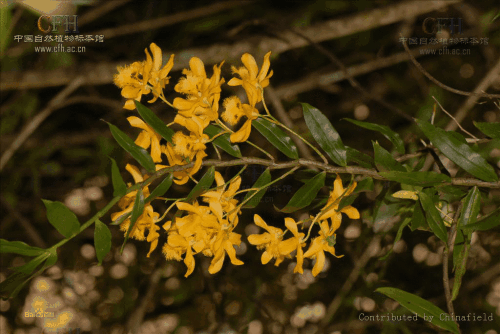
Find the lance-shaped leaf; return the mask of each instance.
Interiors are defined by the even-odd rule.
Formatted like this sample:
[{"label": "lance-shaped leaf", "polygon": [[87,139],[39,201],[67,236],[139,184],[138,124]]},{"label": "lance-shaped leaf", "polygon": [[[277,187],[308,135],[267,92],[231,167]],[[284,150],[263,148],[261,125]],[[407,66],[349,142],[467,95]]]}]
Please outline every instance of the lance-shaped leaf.
[{"label": "lance-shaped leaf", "polygon": [[139,101],[134,101],[136,105],[138,112],[144,121],[157,133],[162,137],[172,144],[172,136],[176,133],[171,129],[159,118],[154,114],[152,110],[143,105]]},{"label": "lance-shaped leaf", "polygon": [[303,109],[303,113],[306,124],[312,135],[316,141],[320,146],[335,163],[341,166],[346,166],[347,162],[347,156],[346,149],[338,133],[324,114],[316,108],[306,103],[301,103]]},{"label": "lance-shaped leaf", "polygon": [[[451,320],[447,321],[441,320],[446,313],[441,309],[428,301],[420,297],[396,288],[386,287],[381,287],[374,291],[379,292],[398,302],[402,306],[425,320],[430,322],[439,327],[453,333],[458,334],[459,330],[456,324]],[[430,316],[432,316],[432,320],[430,320]]]},{"label": "lance-shaped leaf", "polygon": [[302,186],[294,195],[283,209],[277,209],[280,211],[286,213],[290,213],[296,211],[305,207],[309,205],[317,195],[319,191],[324,185],[326,176],[326,172],[323,171],[311,179]]},{"label": "lance-shaped leaf", "polygon": [[387,126],[366,122],[359,121],[347,118],[343,119],[366,129],[376,131],[381,133],[385,137],[392,142],[398,153],[403,154],[405,153],[404,141],[400,138],[399,134],[393,131]]},{"label": "lance-shaped leaf", "polygon": [[251,122],[253,127],[254,126],[271,144],[288,157],[295,160],[299,158],[297,149],[295,145],[289,136],[281,129],[278,126],[264,118],[261,117]]},{"label": "lance-shaped leaf", "polygon": [[493,123],[485,122],[477,122],[473,121],[474,125],[483,133],[489,137],[495,139],[499,139],[500,137],[500,122]]},{"label": "lance-shaped leaf", "polygon": [[419,192],[419,199],[426,216],[427,220],[429,226],[436,236],[440,239],[447,245],[447,231],[442,218],[434,203],[430,197],[424,192]]},{"label": "lance-shaped leaf", "polygon": [[61,202],[55,201],[46,200],[42,199],[43,202],[47,210],[47,217],[50,224],[56,228],[58,232],[62,234],[66,239],[78,233],[80,228],[80,224],[75,214]]},{"label": "lance-shaped leaf", "polygon": [[346,146],[345,145],[346,150],[346,154],[347,162],[354,162],[361,166],[361,167],[370,168],[374,167],[374,162],[372,158],[368,155],[350,147]]},{"label": "lance-shaped leaf", "polygon": [[11,269],[15,271],[21,272],[29,275],[30,274],[41,264],[48,258],[49,258],[50,254],[48,251],[44,251],[42,254],[38,255],[38,256],[22,266],[10,268]]},{"label": "lance-shaped leaf", "polygon": [[133,229],[138,218],[143,214],[144,210],[144,195],[142,189],[138,189],[137,192],[134,204],[131,215],[129,228],[128,229],[126,233],[124,241],[121,248],[121,252],[123,252],[124,247],[129,238],[130,234]]},{"label": "lance-shaped leaf", "polygon": [[498,208],[490,214],[489,215],[482,218],[476,222],[472,224],[468,224],[464,226],[463,226],[458,227],[466,231],[470,232],[478,230],[485,231],[496,227],[500,225],[500,208]]},{"label": "lance-shaped leaf", "polygon": [[[249,201],[245,203],[243,207],[248,208],[252,208],[256,207],[265,193],[267,189],[267,187],[265,187],[258,191],[249,191],[244,198],[242,202],[246,200],[256,192],[257,192]],[[253,185],[252,188],[260,188],[267,184],[271,182],[271,174],[269,168],[268,168],[264,170],[264,171],[259,177]]]},{"label": "lance-shaped leaf", "polygon": [[108,227],[98,219],[95,221],[94,240],[94,245],[99,265],[101,265],[103,259],[111,249],[111,233]]},{"label": "lance-shaped leaf", "polygon": [[35,247],[30,246],[23,242],[19,241],[9,241],[4,239],[0,239],[0,253],[12,253],[21,255],[32,256],[37,256],[44,252],[45,250],[41,248]]},{"label": "lance-shaped leaf", "polygon": [[215,176],[215,167],[213,166],[208,169],[208,170],[193,188],[186,198],[186,202],[189,202],[196,198],[200,195],[208,190],[211,186],[214,180]]},{"label": "lance-shaped leaf", "polygon": [[451,133],[436,127],[428,122],[416,119],[416,122],[420,128],[431,142],[436,147],[449,159],[469,173],[485,181],[492,182],[498,181],[498,177],[495,172],[492,166],[487,163],[485,159],[465,143],[457,137],[458,133]]},{"label": "lance-shaped leaf", "polygon": [[465,198],[463,202],[462,208],[460,216],[458,220],[458,228],[467,226],[465,225],[473,224],[476,222],[479,211],[480,210],[481,194],[477,186],[474,186],[469,192]]},{"label": "lance-shaped leaf", "polygon": [[171,187],[173,178],[173,173],[169,173],[162,181],[151,193],[145,200],[146,204],[150,202],[156,198],[164,195],[168,190]]},{"label": "lance-shaped leaf", "polygon": [[374,158],[376,166],[379,171],[393,171],[406,172],[406,169],[397,161],[393,157],[388,151],[383,148],[376,141],[372,143],[374,148]]},{"label": "lance-shaped leaf", "polygon": [[[19,268],[14,268],[15,272],[0,283],[0,298],[15,298],[19,292],[29,281],[29,280],[38,275],[50,266],[54,265],[57,260],[56,248],[47,249],[47,250],[36,258]],[[45,261],[44,265],[35,273],[31,274],[31,272],[39,266],[39,265]]]},{"label": "lance-shaped leaf", "polygon": [[139,146],[135,144],[133,140],[111,123],[108,123],[111,132],[113,136],[119,145],[126,151],[131,154],[134,159],[150,173],[154,173],[156,169],[155,163],[153,162],[152,158],[146,150]]},{"label": "lance-shaped leaf", "polygon": [[113,196],[124,196],[126,192],[127,188],[126,184],[123,179],[121,175],[118,167],[115,160],[113,158],[109,157],[112,163],[111,171],[113,188],[114,189]]},{"label": "lance-shaped leaf", "polygon": [[412,219],[410,228],[412,232],[417,229],[429,230],[428,229],[428,225],[425,218],[420,202],[417,201],[414,206],[413,211]]},{"label": "lance-shaped leaf", "polygon": [[[230,143],[230,134],[226,133],[217,137],[217,138],[212,141],[212,143],[234,157],[241,158],[242,156],[241,152],[238,145]],[[213,125],[209,125],[204,129],[204,133],[208,135],[212,138],[219,133],[225,131],[219,127]]]},{"label": "lance-shaped leaf", "polygon": [[453,258],[455,275],[453,284],[452,293],[452,300],[455,300],[458,295],[462,280],[462,278],[466,271],[466,267],[467,261],[468,256],[471,245],[471,233],[465,233],[461,230],[457,230],[453,252]]},{"label": "lance-shaped leaf", "polygon": [[435,172],[408,172],[392,171],[387,172],[379,172],[379,174],[389,180],[405,184],[417,186],[427,187],[440,184],[446,182],[451,182],[451,178],[447,175]]}]

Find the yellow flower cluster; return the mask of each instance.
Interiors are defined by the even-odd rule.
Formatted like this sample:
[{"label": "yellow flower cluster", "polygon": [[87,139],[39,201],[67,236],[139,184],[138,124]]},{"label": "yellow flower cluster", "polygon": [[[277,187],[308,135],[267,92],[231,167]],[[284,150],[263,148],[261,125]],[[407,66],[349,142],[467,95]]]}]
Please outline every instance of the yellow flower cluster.
[{"label": "yellow flower cluster", "polygon": [[178,210],[187,211],[186,215],[164,224],[163,228],[168,232],[168,241],[163,247],[163,252],[167,260],[173,259],[179,261],[185,253],[184,262],[188,268],[185,277],[189,276],[193,272],[195,265],[194,255],[200,253],[213,259],[208,270],[212,274],[219,272],[222,267],[226,253],[229,257],[232,264],[241,266],[243,262],[236,258],[235,245],[239,246],[241,242],[241,235],[233,232],[234,228],[237,227],[239,210],[236,210],[238,201],[233,198],[241,183],[241,178],[238,176],[231,181],[227,190],[225,183],[220,173],[216,172],[215,177],[217,184],[217,190],[207,192],[202,195],[209,206],[201,206],[196,201],[193,205],[182,202],[176,203]]},{"label": "yellow flower cluster", "polygon": [[[247,53],[242,56],[243,67],[237,68],[233,66],[231,71],[240,78],[232,78],[227,84],[231,86],[243,86],[249,103],[244,103],[236,96],[227,97],[223,103],[224,110],[220,118],[234,127],[245,115],[246,120],[239,130],[233,132],[219,120],[219,107],[221,86],[225,81],[221,76],[222,63],[213,66],[213,75],[208,78],[203,62],[195,56],[189,60],[189,69],[183,69],[183,76],[173,89],[184,96],[174,98],[172,105],[166,101],[163,90],[169,79],[168,75],[173,66],[173,54],[162,69],[162,51],[154,42],[150,46],[152,57],[146,48],[146,60],[118,68],[119,73],[114,78],[115,84],[122,89],[121,93],[127,100],[123,108],[131,110],[135,108],[134,100],[140,101],[143,94],[153,93],[152,103],[160,98],[178,111],[173,121],[187,130],[188,134],[178,130],[173,136],[172,143],[161,144],[162,137],[151,127],[138,117],[132,116],[127,118],[130,125],[142,130],[135,141],[138,146],[149,150],[157,170],[170,166],[183,165],[194,162],[191,168],[173,173],[175,183],[184,185],[201,167],[203,158],[207,156],[206,145],[211,139],[203,132],[212,121],[223,127],[226,133],[230,132],[230,142],[246,142],[250,134],[252,121],[261,117],[255,105],[263,100],[263,89],[269,85],[269,79],[273,73],[270,69],[270,51],[265,55],[260,72],[253,56]],[[206,205],[200,205],[197,200],[192,203],[176,201],[177,213],[174,219],[163,224],[163,229],[169,236],[162,249],[167,260],[183,260],[187,267],[186,278],[193,272],[195,265],[194,255],[199,253],[213,258],[209,268],[211,274],[220,271],[227,253],[232,264],[239,265],[244,264],[236,256],[235,246],[241,244],[241,235],[233,232],[238,223],[240,208],[235,197],[242,181],[238,175],[227,184],[219,172],[215,172],[216,188],[201,195]],[[308,250],[303,252],[310,234],[299,233],[298,226],[305,222],[296,222],[291,218],[285,218],[286,230],[267,225],[259,215],[254,216],[255,224],[267,231],[262,234],[249,236],[248,241],[259,249],[265,249],[260,261],[265,265],[274,258],[276,267],[294,252],[297,260],[294,272],[303,273],[303,258],[315,258],[316,262],[312,272],[314,276],[323,270],[326,251],[335,256],[335,232],[340,226],[343,212],[353,219],[359,218],[359,212],[350,205],[338,210],[340,200],[354,191],[356,182],[345,190],[338,174],[332,191],[325,206],[313,220],[312,225],[318,221],[320,228],[319,235],[312,240]],[[131,230],[130,237],[151,243],[148,256],[156,249],[160,237],[158,224],[162,219],[149,203],[145,204],[144,211]],[[132,211],[137,191],[133,191],[123,197],[118,204],[121,210],[110,217],[115,221]],[[148,177],[141,174],[138,168],[128,164],[126,168],[138,184]],[[126,234],[131,223],[130,216],[121,223],[120,227]],[[145,197],[150,195],[147,185],[142,191]],[[288,230],[292,235],[289,239],[282,240]],[[163,164],[162,154],[167,157],[168,165]]]},{"label": "yellow flower cluster", "polygon": [[[357,185],[355,181],[351,186],[344,190],[340,177],[337,175],[333,189],[325,206],[317,216],[319,221],[320,229],[319,235],[313,239],[308,250],[304,253],[302,248],[306,245],[303,241],[304,234],[298,232],[297,224],[293,218],[285,218],[285,225],[289,231],[293,234],[293,237],[283,241],[284,232],[279,228],[268,226],[259,215],[254,215],[254,221],[256,225],[268,231],[258,235],[250,235],[247,240],[259,249],[266,248],[261,258],[261,263],[266,264],[272,259],[276,259],[275,265],[277,266],[296,249],[297,263],[293,272],[303,273],[303,258],[312,258],[316,260],[312,273],[315,277],[323,270],[325,262],[325,251],[337,257],[342,257],[336,255],[334,247],[336,235],[335,232],[340,226],[342,217],[340,213],[345,213],[352,219],[358,219],[360,216],[358,210],[351,206],[347,206],[338,211],[339,204],[342,198],[350,195]],[[331,220],[331,226],[327,220],[329,217]]]}]

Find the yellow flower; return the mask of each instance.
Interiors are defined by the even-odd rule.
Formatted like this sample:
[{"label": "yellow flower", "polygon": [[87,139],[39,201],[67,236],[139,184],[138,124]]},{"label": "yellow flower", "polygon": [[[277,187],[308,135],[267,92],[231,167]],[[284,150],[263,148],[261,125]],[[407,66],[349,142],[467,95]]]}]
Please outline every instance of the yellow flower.
[{"label": "yellow flower", "polygon": [[162,51],[155,43],[151,43],[150,47],[153,57],[152,59],[147,49],[145,51],[147,58],[146,62],[151,69],[149,81],[150,84],[153,88],[152,92],[154,96],[154,98],[147,102],[151,103],[155,102],[158,97],[163,94],[163,89],[165,85],[169,83],[169,77],[167,77],[173,66],[174,62],[174,55],[172,54],[167,62],[164,67],[160,69],[162,62]]},{"label": "yellow flower", "polygon": [[247,119],[243,125],[238,131],[231,134],[230,139],[232,143],[239,142],[243,142],[247,140],[251,132],[251,125],[252,121],[258,118],[260,114],[256,108],[248,104],[242,104],[238,97],[234,96],[225,99],[223,105],[225,109],[221,116],[227,122],[232,125],[236,124],[242,116],[246,116]]},{"label": "yellow flower", "polygon": [[[359,219],[360,215],[358,210],[350,205],[343,208],[339,211],[338,210],[341,195],[344,193],[344,190],[340,176],[337,174],[336,180],[334,182],[334,188],[330,195],[328,200],[323,210],[327,210],[321,213],[319,220],[323,220],[331,218],[332,224],[332,229],[335,230],[340,226],[342,217],[340,213],[345,213],[349,218],[354,219]],[[353,182],[349,188],[345,192],[344,197],[349,196],[353,192],[356,187],[357,183]]]},{"label": "yellow flower", "polygon": [[[207,192],[201,195],[201,196],[205,197],[204,200],[209,203],[210,208],[215,214],[219,220],[221,220],[224,212],[228,213],[235,209],[238,202],[237,200],[233,198],[236,192],[239,188],[241,184],[241,178],[242,177],[238,176],[231,181],[226,192],[225,182],[221,174],[216,171],[215,174],[215,178],[217,185],[217,190]],[[234,228],[238,223],[238,219],[237,215],[239,212],[235,211],[229,215],[229,221],[233,223]]]},{"label": "yellow flower", "polygon": [[163,168],[178,165],[184,165],[188,163],[187,158],[191,161],[195,158],[195,163],[193,167],[183,171],[178,171],[173,173],[175,179],[174,180],[175,183],[181,185],[185,184],[189,180],[189,176],[194,174],[198,172],[201,167],[203,158],[207,156],[205,152],[201,150],[190,156],[185,157],[177,153],[173,146],[169,143],[162,146],[162,152],[166,155],[169,162],[168,166],[157,164],[156,166],[156,170],[159,170]]},{"label": "yellow flower", "polygon": [[121,95],[127,99],[124,108],[130,110],[136,109],[135,108],[134,100],[140,101],[142,95],[150,93],[150,89],[147,85],[147,69],[144,68],[145,62],[135,62],[130,65],[124,67],[118,66],[118,74],[114,74],[114,83],[120,88],[122,88]]},{"label": "yellow flower", "polygon": [[315,258],[316,262],[313,268],[312,272],[313,276],[317,276],[323,269],[325,264],[325,256],[324,252],[326,251],[338,258],[343,257],[335,255],[334,242],[336,236],[334,233],[336,229],[330,229],[326,220],[320,222],[321,231],[319,232],[319,236],[314,239],[311,243],[310,247],[303,255],[303,257]]},{"label": "yellow flower", "polygon": [[[203,62],[198,57],[192,57],[189,62],[190,66],[190,70],[184,69],[182,73],[187,76],[180,79],[174,89],[180,93],[186,94],[186,98],[175,98],[173,102],[174,107],[178,110],[178,115],[187,118],[192,118],[196,119],[196,124],[201,125],[202,129],[196,132],[203,132],[203,129],[208,125],[210,121],[215,121],[218,117],[219,102],[221,89],[220,87],[224,80],[221,76],[221,69],[222,63],[218,66],[214,64],[213,71],[213,76],[209,79],[207,78]],[[180,118],[176,117],[175,122],[182,125]]]},{"label": "yellow flower", "polygon": [[[133,228],[130,233],[130,237],[139,240],[146,240],[145,233],[148,229],[149,231],[147,241],[151,243],[150,250],[147,256],[147,258],[156,247],[157,247],[159,234],[156,232],[160,229],[156,224],[159,220],[159,214],[155,212],[150,204],[147,204],[144,208],[144,210],[135,223]],[[137,191],[134,191],[127,194],[119,201],[118,205],[122,211],[114,213],[110,216],[113,222],[123,215],[132,211],[137,193]],[[146,175],[142,175],[137,167],[127,163],[126,168],[134,179],[135,183],[141,182],[149,176]],[[120,224],[120,230],[126,234],[131,224],[130,216]],[[149,190],[147,186],[143,188],[143,193],[144,197],[150,196]],[[129,188],[132,184],[128,184]]]},{"label": "yellow flower", "polygon": [[151,156],[154,162],[162,162],[161,153],[161,148],[160,144],[161,136],[155,132],[152,128],[139,118],[135,116],[131,116],[127,118],[127,119],[132,126],[139,128],[143,130],[139,135],[135,141],[135,144],[147,150],[151,145]]},{"label": "yellow flower", "polygon": [[301,242],[302,238],[306,235],[298,232],[297,224],[294,219],[290,218],[285,218],[285,225],[288,229],[293,235],[293,237],[281,242],[279,245],[279,251],[281,255],[287,256],[295,250],[297,251],[296,255],[297,263],[294,269],[294,273],[298,272],[302,274],[303,272],[303,252],[302,247],[306,244]]},{"label": "yellow flower", "polygon": [[227,228],[223,228],[229,225],[226,223],[220,226],[221,227],[213,244],[212,250],[214,257],[208,270],[212,274],[219,272],[222,267],[225,258],[226,252],[229,257],[232,264],[235,265],[240,265],[244,264],[242,261],[236,258],[236,253],[235,249],[233,245],[239,246],[241,242],[241,235],[236,233],[232,233],[232,229]]},{"label": "yellow flower", "polygon": [[262,264],[267,264],[271,259],[276,258],[275,266],[277,266],[284,260],[284,256],[280,252],[279,246],[282,240],[283,236],[283,231],[280,229],[272,226],[268,226],[265,222],[259,215],[255,214],[254,217],[254,221],[256,225],[268,231],[259,235],[254,234],[247,237],[250,244],[256,245],[258,249],[266,248],[261,257]]},{"label": "yellow flower", "polygon": [[271,50],[264,56],[264,60],[260,72],[258,72],[258,68],[255,60],[253,56],[247,53],[243,54],[241,58],[242,62],[245,66],[237,69],[232,65],[232,72],[238,74],[241,79],[233,78],[228,82],[228,85],[233,86],[242,85],[246,92],[250,105],[254,106],[262,100],[263,89],[269,85],[269,79],[273,74],[272,70],[267,75],[270,65],[270,60]]},{"label": "yellow flower", "polygon": [[[182,254],[186,253],[184,261],[187,267],[187,271],[184,277],[188,277],[193,271],[195,266],[195,262],[191,245],[192,243],[192,238],[187,239],[182,236],[178,234],[169,234],[167,244],[171,247],[167,248],[168,255],[170,255],[174,260],[178,253]],[[172,249],[175,250],[173,255],[172,253]],[[164,251],[165,253],[165,246]]]}]

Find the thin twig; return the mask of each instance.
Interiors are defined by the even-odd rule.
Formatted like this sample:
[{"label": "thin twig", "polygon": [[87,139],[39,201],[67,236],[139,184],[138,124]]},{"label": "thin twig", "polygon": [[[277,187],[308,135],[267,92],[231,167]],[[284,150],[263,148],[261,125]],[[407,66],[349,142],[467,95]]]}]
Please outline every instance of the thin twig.
[{"label": "thin twig", "polygon": [[[293,122],[284,108],[279,96],[276,94],[275,90],[270,84],[264,91],[268,98],[265,100],[269,100],[273,106],[276,113],[277,118],[285,125],[292,130],[295,127]],[[292,141],[293,140],[302,156],[308,159],[313,159],[313,156],[307,145],[301,140],[295,136],[291,136]]]},{"label": "thin twig", "polygon": [[[462,207],[461,203],[454,216],[451,227],[448,233],[448,240],[443,251],[443,285],[446,299],[447,303],[447,308],[450,315],[454,315],[454,309],[453,305],[448,272],[449,268],[448,263],[449,253],[452,246],[453,246],[456,235],[457,229],[457,221]],[[453,320],[457,326],[459,334],[461,332],[458,323],[453,316]]]},{"label": "thin twig", "polygon": [[0,197],[0,202],[9,212],[20,224],[22,228],[26,233],[28,237],[32,240],[34,246],[41,248],[48,248],[45,242],[35,227],[31,223],[27,218],[26,218],[11,205],[4,197]]},{"label": "thin twig", "polygon": [[338,310],[345,296],[350,292],[360,275],[362,270],[367,264],[371,257],[375,257],[374,250],[379,244],[381,240],[381,235],[375,235],[370,243],[367,247],[364,252],[361,256],[356,262],[354,267],[339,292],[332,301],[329,305],[326,312],[325,317],[321,320],[319,332],[325,329],[325,328],[331,321]]},{"label": "thin twig", "polygon": [[452,115],[449,112],[445,110],[438,100],[433,96],[432,97],[439,106],[443,112],[451,118],[462,131],[470,136],[475,139],[479,139],[463,128],[453,115],[452,117]]},{"label": "thin twig", "polygon": [[80,27],[85,25],[91,22],[113,10],[125,4],[131,0],[113,0],[115,1],[102,2],[99,6],[88,11],[82,15],[78,17],[78,26]]},{"label": "thin twig", "polygon": [[83,84],[84,80],[83,77],[79,76],[72,81],[69,85],[58,94],[47,104],[46,108],[36,115],[33,119],[29,121],[21,131],[15,140],[11,144],[9,148],[3,153],[0,159],[0,172],[10,159],[15,152],[24,142],[38,127],[52,112],[60,106],[69,94],[70,94]]},{"label": "thin twig", "polygon": [[295,29],[291,29],[295,34],[306,40],[314,47],[328,58],[329,58],[331,62],[339,67],[343,72],[347,80],[348,80],[352,87],[359,91],[361,94],[368,98],[377,102],[389,110],[412,122],[414,121],[413,118],[398,108],[369,92],[361,86],[359,82],[350,74],[344,64],[330,51],[326,49],[311,39]]},{"label": "thin twig", "polygon": [[[491,69],[488,73],[477,86],[474,90],[475,93],[483,92],[500,77],[500,58],[495,66]],[[471,95],[459,109],[455,114],[455,118],[460,124],[466,116],[468,112],[476,103],[481,96],[477,94],[475,95]],[[456,123],[450,121],[448,125],[445,128],[446,131],[453,131],[457,129]]]},{"label": "thin twig", "polygon": [[[442,83],[436,79],[422,67],[422,66],[413,56],[404,39],[402,43],[410,59],[417,68],[428,78],[437,85],[445,90],[449,91],[458,95],[469,96],[487,97],[492,98],[500,98],[500,94],[493,94],[474,92],[468,92],[459,90],[448,86]],[[496,67],[500,65],[497,65]],[[500,60],[499,63],[500,64]]]},{"label": "thin twig", "polygon": [[143,321],[148,306],[154,298],[158,285],[161,279],[163,268],[157,268],[151,275],[149,279],[149,283],[147,292],[145,293],[138,306],[133,312],[130,316],[127,324],[128,332],[135,334],[137,333]]}]

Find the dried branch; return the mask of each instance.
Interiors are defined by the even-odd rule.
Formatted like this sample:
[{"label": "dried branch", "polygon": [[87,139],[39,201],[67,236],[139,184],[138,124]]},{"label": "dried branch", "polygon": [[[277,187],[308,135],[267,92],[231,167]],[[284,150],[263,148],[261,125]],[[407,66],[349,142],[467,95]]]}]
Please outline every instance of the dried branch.
[{"label": "dried branch", "polygon": [[375,101],[394,113],[412,122],[413,122],[413,118],[398,108],[369,92],[361,86],[361,85],[348,71],[344,64],[330,51],[326,49],[309,38],[303,34],[299,32],[294,29],[291,29],[294,33],[308,41],[309,43],[327,57],[331,62],[339,67],[350,84],[354,88],[367,98]]},{"label": "dried branch", "polygon": [[[419,2],[407,1],[395,4],[389,7],[379,8],[363,13],[359,13],[342,18],[327,21],[300,30],[300,32],[315,42],[325,41],[353,34],[359,32],[390,24],[439,9],[460,1],[428,1],[424,7]],[[190,57],[196,56],[203,60],[205,64],[214,64],[219,62],[223,59],[236,62],[244,52],[253,52],[258,49],[262,54],[271,49],[275,55],[290,50],[308,45],[308,42],[302,39],[298,39],[293,32],[280,32],[279,38],[269,37],[255,37],[231,44],[216,44],[203,48],[195,48],[178,51],[173,70],[180,70],[187,67]],[[49,71],[27,71],[19,73],[6,72],[1,74],[0,90],[35,88],[59,86],[69,83],[75,77],[83,73],[85,77],[85,83],[89,85],[108,84],[112,82],[117,66],[124,66],[124,62],[117,63],[94,63],[80,64],[78,68],[66,69],[60,69]],[[165,52],[164,57],[168,57],[172,52]]]},{"label": "dried branch", "polygon": [[[428,78],[437,85],[445,90],[449,91],[458,95],[471,96],[483,97],[496,98],[500,98],[500,94],[492,94],[476,92],[476,91],[472,92],[468,92],[459,90],[448,86],[442,83],[436,79],[422,67],[422,66],[413,56],[405,41],[403,41],[403,45],[408,54],[410,59],[417,68]],[[496,65],[494,69],[500,66],[500,62]]]},{"label": "dried branch", "polygon": [[46,108],[30,120],[21,131],[15,140],[11,144],[9,148],[3,153],[0,159],[0,172],[10,159],[15,152],[24,142],[38,127],[51,113],[61,105],[66,98],[71,93],[84,83],[84,80],[82,76],[76,78],[64,89],[58,94],[47,104]]},{"label": "dried branch", "polygon": [[[494,83],[495,80],[499,80],[500,72],[500,58],[496,64],[488,73],[477,86],[474,91],[475,94],[470,96],[469,97],[456,113],[455,116],[456,121],[459,123],[465,118],[468,112],[476,103],[478,99],[482,96],[480,92],[483,92],[488,89],[489,86]],[[448,125],[445,128],[446,131],[454,131],[457,127],[457,123],[450,121]],[[500,95],[496,96],[500,98]]]},{"label": "dried branch", "polygon": [[360,275],[362,270],[367,264],[371,257],[375,257],[374,250],[380,243],[381,239],[381,235],[375,235],[369,244],[360,258],[356,261],[355,265],[347,279],[345,281],[339,293],[337,294],[328,307],[324,318],[321,320],[320,327],[320,331],[326,327],[331,321],[341,305],[342,302],[345,297],[350,292]]}]

